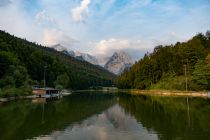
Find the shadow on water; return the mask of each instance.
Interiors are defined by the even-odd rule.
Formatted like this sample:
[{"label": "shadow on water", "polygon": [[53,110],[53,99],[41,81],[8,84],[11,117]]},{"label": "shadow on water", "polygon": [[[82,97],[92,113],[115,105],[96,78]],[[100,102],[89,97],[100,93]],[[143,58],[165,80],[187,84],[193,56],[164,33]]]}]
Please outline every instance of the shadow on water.
[{"label": "shadow on water", "polygon": [[149,131],[155,130],[158,134],[158,138],[162,140],[169,140],[167,139],[174,140],[180,139],[187,140],[210,139],[210,100],[201,98],[181,97],[172,97],[150,96],[144,96],[146,95],[137,96],[125,94],[121,94],[118,99],[120,106],[128,113],[135,117],[135,119],[139,122]]},{"label": "shadow on water", "polygon": [[114,96],[110,94],[86,93],[73,94],[60,100],[54,101],[51,100],[49,101],[42,100],[33,102],[29,100],[25,100],[7,103],[0,105],[0,140],[20,140],[29,139],[40,136],[48,134],[55,130],[63,130],[69,125],[74,123],[79,122],[92,115],[97,114],[108,108],[114,104],[115,100]]}]

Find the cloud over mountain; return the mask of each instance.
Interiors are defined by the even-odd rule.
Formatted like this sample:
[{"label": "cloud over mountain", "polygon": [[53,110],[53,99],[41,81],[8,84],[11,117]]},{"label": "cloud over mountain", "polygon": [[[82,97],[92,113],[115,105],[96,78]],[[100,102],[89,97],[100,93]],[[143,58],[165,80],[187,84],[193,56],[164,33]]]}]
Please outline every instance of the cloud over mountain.
[{"label": "cloud over mountain", "polygon": [[78,41],[70,37],[63,32],[59,30],[55,29],[47,29],[45,30],[44,30],[42,43],[47,46],[52,46],[59,43],[60,44],[64,45],[65,46],[70,47],[77,43],[78,43]]},{"label": "cloud over mountain", "polygon": [[142,53],[142,55],[146,52],[152,49],[154,45],[152,42],[145,41],[141,40],[123,39],[119,39],[111,38],[113,39],[103,40],[102,40],[97,43],[96,42],[95,48],[93,52],[93,54],[101,56],[107,56],[111,55],[115,52],[121,51],[125,51],[132,55],[133,60],[134,59],[137,59],[139,57],[139,53]]}]

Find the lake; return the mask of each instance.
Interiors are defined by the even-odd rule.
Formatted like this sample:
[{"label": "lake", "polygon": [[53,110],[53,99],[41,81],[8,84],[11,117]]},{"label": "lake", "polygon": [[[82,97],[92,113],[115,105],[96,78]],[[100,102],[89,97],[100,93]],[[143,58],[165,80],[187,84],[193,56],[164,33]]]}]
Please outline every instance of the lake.
[{"label": "lake", "polygon": [[205,98],[185,97],[170,97],[142,95],[136,96],[122,93],[116,94],[97,92],[83,92],[81,93],[75,93],[58,100],[51,99],[47,100],[43,99],[23,100],[14,101],[0,104],[0,140],[24,140],[28,139],[43,140],[140,140],[205,140],[210,139],[210,100]]}]

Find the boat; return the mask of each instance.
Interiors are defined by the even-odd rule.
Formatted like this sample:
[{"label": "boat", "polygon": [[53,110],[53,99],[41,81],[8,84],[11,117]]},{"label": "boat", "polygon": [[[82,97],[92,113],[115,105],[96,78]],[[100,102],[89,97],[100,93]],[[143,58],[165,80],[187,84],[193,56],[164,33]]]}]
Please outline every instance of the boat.
[{"label": "boat", "polygon": [[72,92],[68,90],[63,90],[60,92],[62,96],[67,96],[71,94],[72,94]]}]

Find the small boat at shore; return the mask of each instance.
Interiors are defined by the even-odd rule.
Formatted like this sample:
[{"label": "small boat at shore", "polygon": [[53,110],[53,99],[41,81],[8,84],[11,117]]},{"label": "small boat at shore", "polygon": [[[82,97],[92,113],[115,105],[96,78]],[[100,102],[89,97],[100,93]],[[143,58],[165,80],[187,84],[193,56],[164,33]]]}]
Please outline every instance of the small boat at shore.
[{"label": "small boat at shore", "polygon": [[72,92],[68,90],[63,90],[60,92],[62,96],[67,96],[71,94],[72,94]]}]

